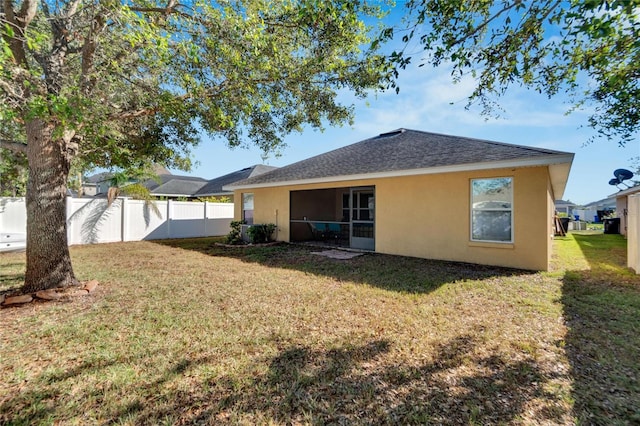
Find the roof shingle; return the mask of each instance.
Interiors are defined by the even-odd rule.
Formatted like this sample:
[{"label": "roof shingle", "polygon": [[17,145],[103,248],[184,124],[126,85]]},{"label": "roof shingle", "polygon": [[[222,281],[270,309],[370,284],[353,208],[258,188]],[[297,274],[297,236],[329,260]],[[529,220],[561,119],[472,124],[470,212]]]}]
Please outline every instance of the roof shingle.
[{"label": "roof shingle", "polygon": [[223,190],[223,186],[227,185],[246,179],[260,175],[277,168],[277,167],[259,164],[236,171],[210,180],[201,188],[195,193],[195,196],[212,196],[232,194],[232,191]]},{"label": "roof shingle", "polygon": [[300,181],[354,175],[362,175],[389,172],[501,161],[542,158],[548,156],[573,155],[565,152],[464,137],[447,135],[406,129],[400,129],[382,134],[266,173],[256,177],[251,177],[230,185],[229,189],[252,185],[274,184],[281,182]]}]

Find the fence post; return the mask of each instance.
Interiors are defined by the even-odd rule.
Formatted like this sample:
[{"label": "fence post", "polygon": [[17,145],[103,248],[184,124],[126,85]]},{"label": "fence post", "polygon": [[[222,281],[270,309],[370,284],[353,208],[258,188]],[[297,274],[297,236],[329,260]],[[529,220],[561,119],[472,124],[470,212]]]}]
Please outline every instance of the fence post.
[{"label": "fence post", "polygon": [[126,210],[127,201],[127,197],[122,197],[121,199],[120,197],[121,203],[121,240],[122,242],[127,241],[128,229]]},{"label": "fence post", "polygon": [[66,199],[66,220],[67,240],[67,244],[69,247],[72,243],[71,238],[72,234],[71,229],[71,224],[70,219],[72,212],[73,207],[72,205],[73,201],[72,197],[67,196]]},{"label": "fence post", "polygon": [[167,202],[167,238],[171,238],[171,220],[173,210],[172,207],[172,200],[168,199]]},{"label": "fence post", "polygon": [[207,232],[208,213],[208,209],[209,205],[208,201],[205,201],[204,204],[204,208],[203,227],[203,236],[209,236]]}]

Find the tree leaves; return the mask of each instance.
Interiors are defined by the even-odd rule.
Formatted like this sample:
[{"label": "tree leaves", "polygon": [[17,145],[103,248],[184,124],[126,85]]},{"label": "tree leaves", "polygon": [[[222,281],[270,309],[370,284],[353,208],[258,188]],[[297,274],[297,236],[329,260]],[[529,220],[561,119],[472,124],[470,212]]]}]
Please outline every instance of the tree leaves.
[{"label": "tree leaves", "polygon": [[[376,52],[380,44],[370,45],[370,29],[363,22],[364,18],[380,16],[380,8],[354,1],[287,1],[274,3],[266,0],[215,3],[199,0],[182,4],[138,0],[124,4],[115,1],[94,3],[82,0],[77,2],[46,3],[45,8],[40,8],[21,36],[9,22],[0,18],[3,55],[0,65],[0,117],[8,117],[11,110],[18,121],[40,118],[55,124],[60,130],[73,129],[80,138],[79,154],[87,166],[127,168],[149,158],[163,163],[184,164],[191,146],[197,143],[200,131],[225,138],[230,146],[254,142],[265,151],[277,150],[286,134],[299,130],[306,124],[320,128],[327,124],[338,125],[352,120],[352,109],[337,103],[338,90],[348,89],[358,96],[387,85],[392,76],[387,60]],[[25,64],[11,63],[14,46],[21,46],[28,56]]]},{"label": "tree leaves", "polygon": [[[493,113],[492,100],[503,94],[512,84],[516,83],[553,97],[560,92],[567,93],[575,101],[574,109],[589,107],[596,112],[589,118],[589,124],[601,135],[609,139],[617,139],[621,145],[632,139],[640,128],[638,109],[640,90],[637,67],[640,62],[640,0],[617,0],[605,2],[594,0],[565,2],[550,0],[531,2],[500,0],[472,0],[463,2],[415,0],[408,2],[407,22],[410,29],[420,30],[419,40],[428,55],[427,62],[437,66],[445,63],[453,65],[454,80],[470,72],[476,77],[476,88],[470,97],[470,103],[480,102],[488,113]],[[391,57],[400,68],[407,65],[406,57]]]}]

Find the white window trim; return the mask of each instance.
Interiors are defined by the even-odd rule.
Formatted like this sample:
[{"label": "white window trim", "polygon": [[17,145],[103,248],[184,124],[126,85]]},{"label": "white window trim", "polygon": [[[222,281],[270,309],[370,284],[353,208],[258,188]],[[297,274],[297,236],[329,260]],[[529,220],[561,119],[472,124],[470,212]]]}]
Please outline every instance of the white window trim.
[{"label": "white window trim", "polygon": [[[241,193],[241,220],[246,222],[245,213],[247,211],[255,212],[255,196],[253,192],[247,192],[245,193]],[[246,209],[245,206],[245,195],[249,195],[250,193],[252,196],[252,204],[253,204],[251,209]],[[253,216],[252,218],[252,222],[255,222]]]},{"label": "white window trim", "polygon": [[[474,178],[470,179],[469,186],[470,191],[469,196],[470,201],[469,218],[469,231],[470,241],[474,243],[484,243],[507,244],[514,244],[515,239],[514,236],[515,232],[514,225],[514,201],[513,201],[515,189],[515,180],[513,176],[496,176],[490,177]],[[473,203],[473,182],[479,180],[489,180],[492,179],[511,179],[511,201],[510,199],[511,209],[476,209],[479,211],[510,211],[511,213],[510,217],[511,237],[509,241],[488,240],[480,239],[473,239],[473,214],[474,210]]]}]

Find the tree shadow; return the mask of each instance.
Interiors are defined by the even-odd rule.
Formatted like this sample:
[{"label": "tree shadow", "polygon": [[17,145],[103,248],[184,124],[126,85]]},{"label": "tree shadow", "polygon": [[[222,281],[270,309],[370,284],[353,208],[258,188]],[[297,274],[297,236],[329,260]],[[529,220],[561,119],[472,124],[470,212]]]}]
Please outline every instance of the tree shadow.
[{"label": "tree shadow", "polygon": [[640,366],[638,359],[640,348],[640,277],[626,270],[626,244],[620,235],[573,235],[590,269],[566,271],[563,278],[562,301],[567,332],[565,349],[572,368],[574,409],[576,418],[583,424],[640,424]]},{"label": "tree shadow", "polygon": [[[68,367],[63,364],[59,367],[52,370],[45,370],[34,380],[24,387],[11,398],[5,398],[0,404],[0,424],[39,424],[63,422],[71,419],[64,417],[72,415],[79,419],[82,413],[68,413],[58,409],[57,400],[72,397],[66,394],[65,382],[69,380],[77,382],[78,377],[95,375],[105,376],[108,369],[121,367],[127,365],[134,365],[156,355],[158,352],[145,352],[132,359],[99,358],[83,361],[77,365]],[[157,394],[164,385],[196,365],[205,364],[215,361],[209,357],[204,357],[195,361],[187,358],[180,359],[170,368],[152,382],[142,385],[151,395]],[[116,421],[130,417],[134,417],[145,409],[145,402],[136,397],[133,401],[127,401],[117,406],[117,410],[113,411],[106,409],[101,414]],[[105,385],[95,387],[91,386],[82,386],[82,399],[100,401],[104,400],[106,392]],[[137,388],[134,394],[145,394]],[[150,424],[158,424],[152,418]]]},{"label": "tree shadow", "polygon": [[[557,377],[542,372],[531,358],[511,359],[498,355],[481,355],[476,352],[478,341],[471,335],[462,335],[437,347],[432,361],[410,365],[388,364],[385,357],[392,349],[390,341],[375,340],[360,346],[346,346],[329,349],[315,349],[309,346],[285,346],[274,356],[263,361],[268,367],[264,373],[254,375],[248,382],[231,375],[209,380],[190,393],[178,392],[164,397],[168,403],[160,410],[143,409],[135,413],[147,423],[153,423],[161,419],[170,419],[182,424],[235,424],[239,423],[280,424],[440,424],[444,425],[508,423],[521,420],[524,415],[532,415],[542,423],[562,423],[567,413],[556,406],[555,395],[545,392],[546,384]],[[536,401],[532,412],[531,401]]]},{"label": "tree shadow", "polygon": [[25,273],[4,273],[0,275],[0,295],[10,295],[19,291],[24,283]]},{"label": "tree shadow", "polygon": [[13,397],[5,399],[0,405],[0,423],[23,424],[73,421],[84,418],[82,413],[65,411],[64,406],[81,394],[83,399],[94,401],[101,423],[161,424],[437,424],[446,425],[469,424],[506,424],[527,419],[550,424],[565,423],[568,409],[559,408],[556,394],[545,391],[551,381],[564,378],[544,370],[526,353],[516,357],[485,348],[480,333],[472,331],[438,344],[428,359],[400,362],[392,351],[396,350],[388,340],[373,340],[361,345],[346,344],[328,348],[275,342],[280,347],[274,355],[257,357],[248,371],[234,371],[206,374],[202,371],[217,371],[218,360],[213,356],[190,358],[187,353],[164,371],[159,371],[153,380],[130,382],[132,397],[101,404],[109,393],[104,384],[76,386],[73,394],[65,394],[65,380],[85,375],[106,375],[111,367],[134,364],[143,359],[108,359],[84,362],[75,367],[54,372],[44,372]]},{"label": "tree shadow", "polygon": [[295,270],[310,274],[329,277],[339,282],[346,281],[370,285],[388,290],[411,293],[428,293],[447,283],[534,274],[535,272],[502,267],[407,257],[374,253],[366,253],[354,258],[346,260],[333,259],[314,254],[323,249],[297,244],[284,243],[272,246],[232,247],[216,245],[209,239],[174,239],[172,240],[156,240],[152,242],[172,247],[191,250],[211,256],[233,258],[248,263],[254,263],[270,267]]}]

